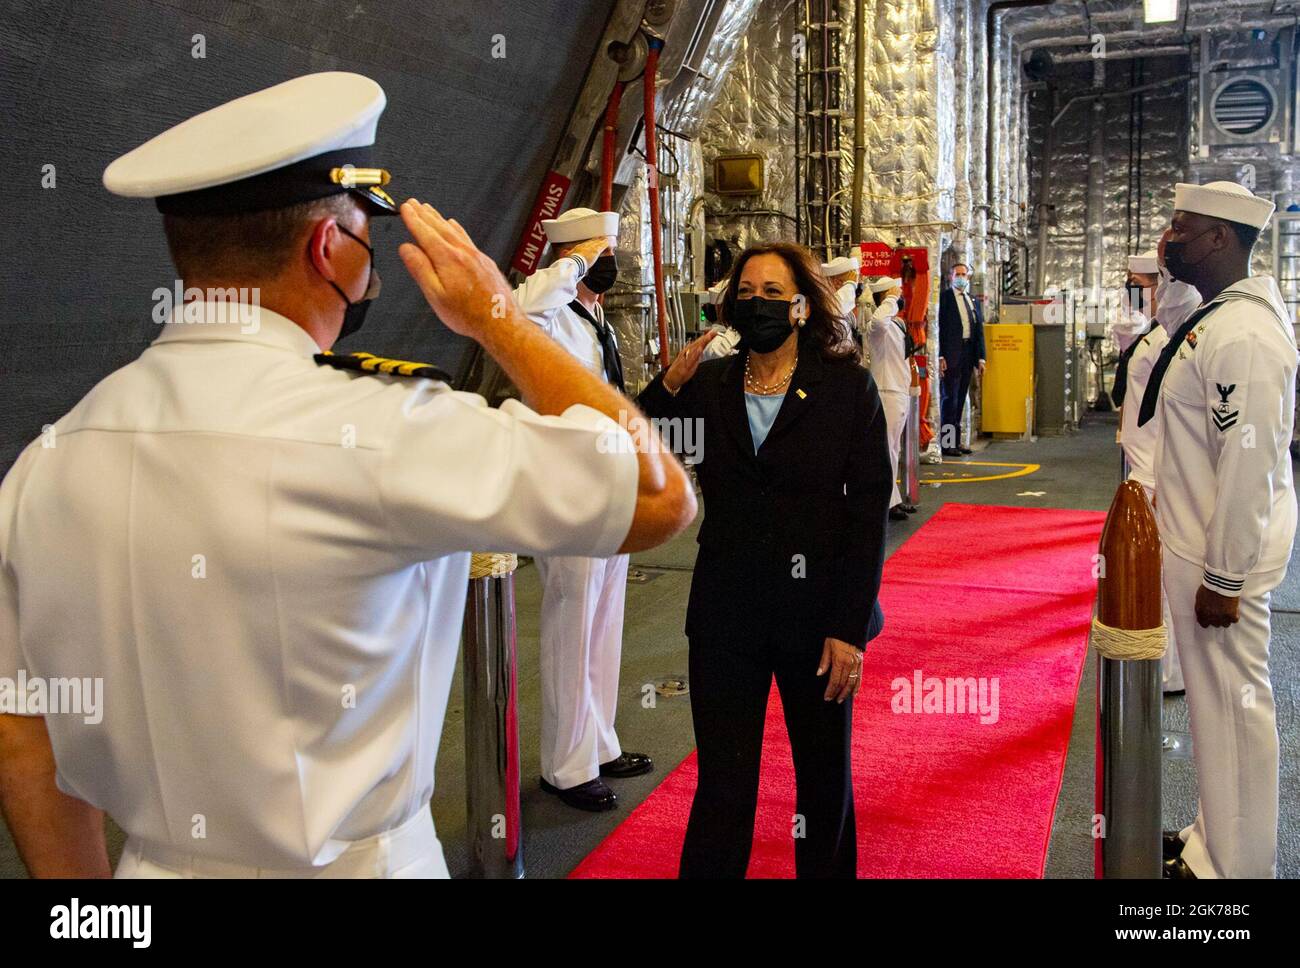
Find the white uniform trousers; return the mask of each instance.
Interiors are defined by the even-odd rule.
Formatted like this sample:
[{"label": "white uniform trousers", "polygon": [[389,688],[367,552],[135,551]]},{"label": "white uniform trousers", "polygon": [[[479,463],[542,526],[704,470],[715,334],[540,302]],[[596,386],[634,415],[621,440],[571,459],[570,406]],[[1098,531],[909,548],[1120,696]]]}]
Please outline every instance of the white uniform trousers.
[{"label": "white uniform trousers", "polygon": [[894,481],[890,504],[891,508],[903,503],[897,482],[898,478],[901,440],[906,425],[911,395],[906,391],[901,392],[881,388],[880,396],[886,419],[888,443]]},{"label": "white uniform trousers", "polygon": [[622,752],[614,727],[616,713],[629,556],[624,554],[605,558],[575,557],[540,557],[536,559],[543,585],[540,640],[542,711],[540,743],[541,774],[550,784],[566,790],[599,777],[599,765],[618,758]]},{"label": "white uniform trousers", "polygon": [[337,879],[342,878],[389,878],[393,879],[450,878],[430,810],[427,804],[396,829],[351,844],[338,858],[325,866],[296,869],[275,869],[228,863],[199,856],[174,847],[149,843],[134,837],[128,838],[114,876],[118,878],[194,879],[213,878]]},{"label": "white uniform trousers", "polygon": [[1227,628],[1203,628],[1196,622],[1194,601],[1203,576],[1203,565],[1182,559],[1166,548],[1163,553],[1164,585],[1177,638],[1191,723],[1199,798],[1197,819],[1180,833],[1185,845],[1182,856],[1197,878],[1268,878],[1275,877],[1279,790],[1279,743],[1268,663],[1270,636],[1270,592],[1284,579],[1286,568],[1248,575],[1239,600],[1239,621]]},{"label": "white uniform trousers", "polygon": [[1186,689],[1177,646],[1177,638],[1172,618],[1169,609],[1168,596],[1162,594],[1162,611],[1167,633],[1166,651],[1161,661],[1162,692],[1177,692]]},{"label": "white uniform trousers", "polygon": [[[1162,587],[1162,616],[1167,635],[1167,644],[1166,651],[1161,661],[1162,692],[1176,692],[1185,689],[1176,642],[1176,635],[1169,609],[1168,598]],[[1143,484],[1144,491],[1154,507],[1155,493],[1153,489]]]}]

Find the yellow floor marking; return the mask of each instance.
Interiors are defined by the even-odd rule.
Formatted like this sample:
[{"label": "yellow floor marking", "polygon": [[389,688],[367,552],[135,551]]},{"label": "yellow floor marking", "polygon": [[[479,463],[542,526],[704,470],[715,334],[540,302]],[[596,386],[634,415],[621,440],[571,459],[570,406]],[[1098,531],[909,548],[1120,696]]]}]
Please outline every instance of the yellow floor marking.
[{"label": "yellow floor marking", "polygon": [[946,478],[923,477],[919,479],[921,484],[940,484],[963,483],[998,480],[1026,476],[1039,470],[1041,465],[999,462],[962,461],[952,464],[940,465],[946,467],[1011,467],[1020,469],[1011,472],[977,477],[959,477],[955,476]]}]

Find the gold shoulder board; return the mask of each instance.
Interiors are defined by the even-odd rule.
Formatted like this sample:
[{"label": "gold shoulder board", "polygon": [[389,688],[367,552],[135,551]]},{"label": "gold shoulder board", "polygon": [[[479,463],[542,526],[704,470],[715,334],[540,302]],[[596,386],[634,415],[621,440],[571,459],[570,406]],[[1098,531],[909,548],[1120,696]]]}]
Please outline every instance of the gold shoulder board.
[{"label": "gold shoulder board", "polygon": [[318,364],[330,366],[339,369],[411,377],[427,378],[450,383],[452,378],[443,370],[433,365],[425,363],[384,358],[363,352],[339,355],[327,351],[315,355],[314,359]]}]

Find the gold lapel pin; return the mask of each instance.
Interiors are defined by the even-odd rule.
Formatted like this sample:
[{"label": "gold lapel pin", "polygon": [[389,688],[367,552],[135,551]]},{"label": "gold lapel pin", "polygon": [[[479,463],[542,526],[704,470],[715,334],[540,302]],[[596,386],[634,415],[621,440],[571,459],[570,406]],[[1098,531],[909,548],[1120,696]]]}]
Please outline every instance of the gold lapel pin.
[{"label": "gold lapel pin", "polygon": [[807,394],[801,389],[796,388],[796,392],[800,399],[806,399]]}]

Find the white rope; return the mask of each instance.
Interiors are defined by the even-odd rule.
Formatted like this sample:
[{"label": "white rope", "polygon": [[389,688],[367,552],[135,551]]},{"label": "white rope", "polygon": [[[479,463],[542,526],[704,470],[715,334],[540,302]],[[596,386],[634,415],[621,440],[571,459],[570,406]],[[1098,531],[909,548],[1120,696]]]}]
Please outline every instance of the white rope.
[{"label": "white rope", "polygon": [[1167,636],[1167,631],[1164,623],[1152,629],[1133,630],[1110,627],[1094,616],[1091,631],[1091,644],[1101,656],[1114,660],[1145,660],[1160,659],[1165,655]]}]

